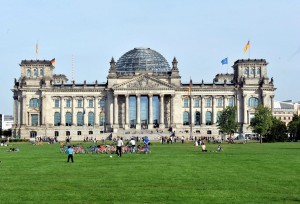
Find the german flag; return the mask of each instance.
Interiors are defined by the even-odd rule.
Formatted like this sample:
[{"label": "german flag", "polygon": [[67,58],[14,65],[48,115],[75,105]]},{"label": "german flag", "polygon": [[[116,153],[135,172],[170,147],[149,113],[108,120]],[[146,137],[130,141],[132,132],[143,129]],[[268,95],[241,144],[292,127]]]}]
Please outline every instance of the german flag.
[{"label": "german flag", "polygon": [[52,66],[53,65],[54,66],[56,62],[54,57],[50,62]]}]

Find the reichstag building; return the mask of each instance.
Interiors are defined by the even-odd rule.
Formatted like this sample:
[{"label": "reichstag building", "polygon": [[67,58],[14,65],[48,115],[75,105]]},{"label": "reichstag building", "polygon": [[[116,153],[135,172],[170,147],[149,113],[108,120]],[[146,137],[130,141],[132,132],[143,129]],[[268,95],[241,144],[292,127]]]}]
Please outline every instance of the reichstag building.
[{"label": "reichstag building", "polygon": [[[106,83],[75,83],[75,81],[68,82],[67,77],[63,74],[54,74],[55,67],[50,60],[24,60],[20,62],[21,72],[19,79],[15,79],[13,90],[14,108],[14,116],[13,135],[22,138],[47,137],[57,137],[60,141],[69,136],[76,140],[82,140],[86,137],[93,137],[99,139],[111,135],[115,137],[119,135],[124,137],[137,136],[141,137],[146,135],[154,138],[167,133],[171,129],[178,136],[189,135],[214,137],[220,134],[217,124],[218,116],[226,106],[236,106],[237,110],[236,120],[240,125],[240,131],[246,133],[252,131],[248,128],[251,119],[254,115],[254,108],[260,103],[273,109],[274,90],[273,79],[267,76],[267,63],[265,59],[240,59],[235,61],[232,67],[234,73],[226,74],[217,74],[211,82],[189,83],[182,83],[177,60],[174,58],[171,64],[158,52],[149,48],[135,48],[127,52],[116,61],[111,59]],[[193,76],[194,80],[199,81],[202,76]],[[190,134],[190,124],[193,128]]]}]

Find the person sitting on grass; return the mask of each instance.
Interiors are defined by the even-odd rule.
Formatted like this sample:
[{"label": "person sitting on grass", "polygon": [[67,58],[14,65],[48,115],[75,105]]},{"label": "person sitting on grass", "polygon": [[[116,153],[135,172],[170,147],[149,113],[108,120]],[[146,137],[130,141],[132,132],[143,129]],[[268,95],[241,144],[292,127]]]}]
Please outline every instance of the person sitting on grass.
[{"label": "person sitting on grass", "polygon": [[224,150],[222,149],[221,145],[218,145],[218,147],[216,151],[216,152],[220,152]]},{"label": "person sitting on grass", "polygon": [[202,152],[207,152],[207,151],[206,147],[205,142],[202,142],[201,146]]}]

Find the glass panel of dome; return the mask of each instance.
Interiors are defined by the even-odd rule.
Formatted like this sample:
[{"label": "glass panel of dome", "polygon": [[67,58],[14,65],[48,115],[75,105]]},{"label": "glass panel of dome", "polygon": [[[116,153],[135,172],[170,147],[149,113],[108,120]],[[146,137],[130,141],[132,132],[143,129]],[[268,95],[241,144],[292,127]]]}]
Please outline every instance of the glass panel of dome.
[{"label": "glass panel of dome", "polygon": [[117,72],[127,71],[128,72],[134,72],[140,70],[145,70],[159,72],[167,72],[171,70],[171,69],[168,63],[164,57],[159,53],[149,48],[136,48],[134,49],[129,51],[122,56],[121,57],[117,62],[116,67]]}]

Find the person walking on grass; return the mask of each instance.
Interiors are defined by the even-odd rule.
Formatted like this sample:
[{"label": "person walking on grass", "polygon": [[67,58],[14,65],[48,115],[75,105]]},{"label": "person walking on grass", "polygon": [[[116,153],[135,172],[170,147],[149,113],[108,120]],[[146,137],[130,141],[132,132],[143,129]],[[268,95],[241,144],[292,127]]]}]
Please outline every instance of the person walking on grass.
[{"label": "person walking on grass", "polygon": [[124,145],[122,140],[122,136],[121,138],[119,137],[118,136],[117,142],[117,146],[116,153],[118,156],[119,157],[123,156],[122,155],[122,146]]},{"label": "person walking on grass", "polygon": [[74,162],[73,157],[73,148],[70,146],[69,145],[67,150],[68,156],[68,160],[67,161],[68,163],[71,158],[72,164]]}]

